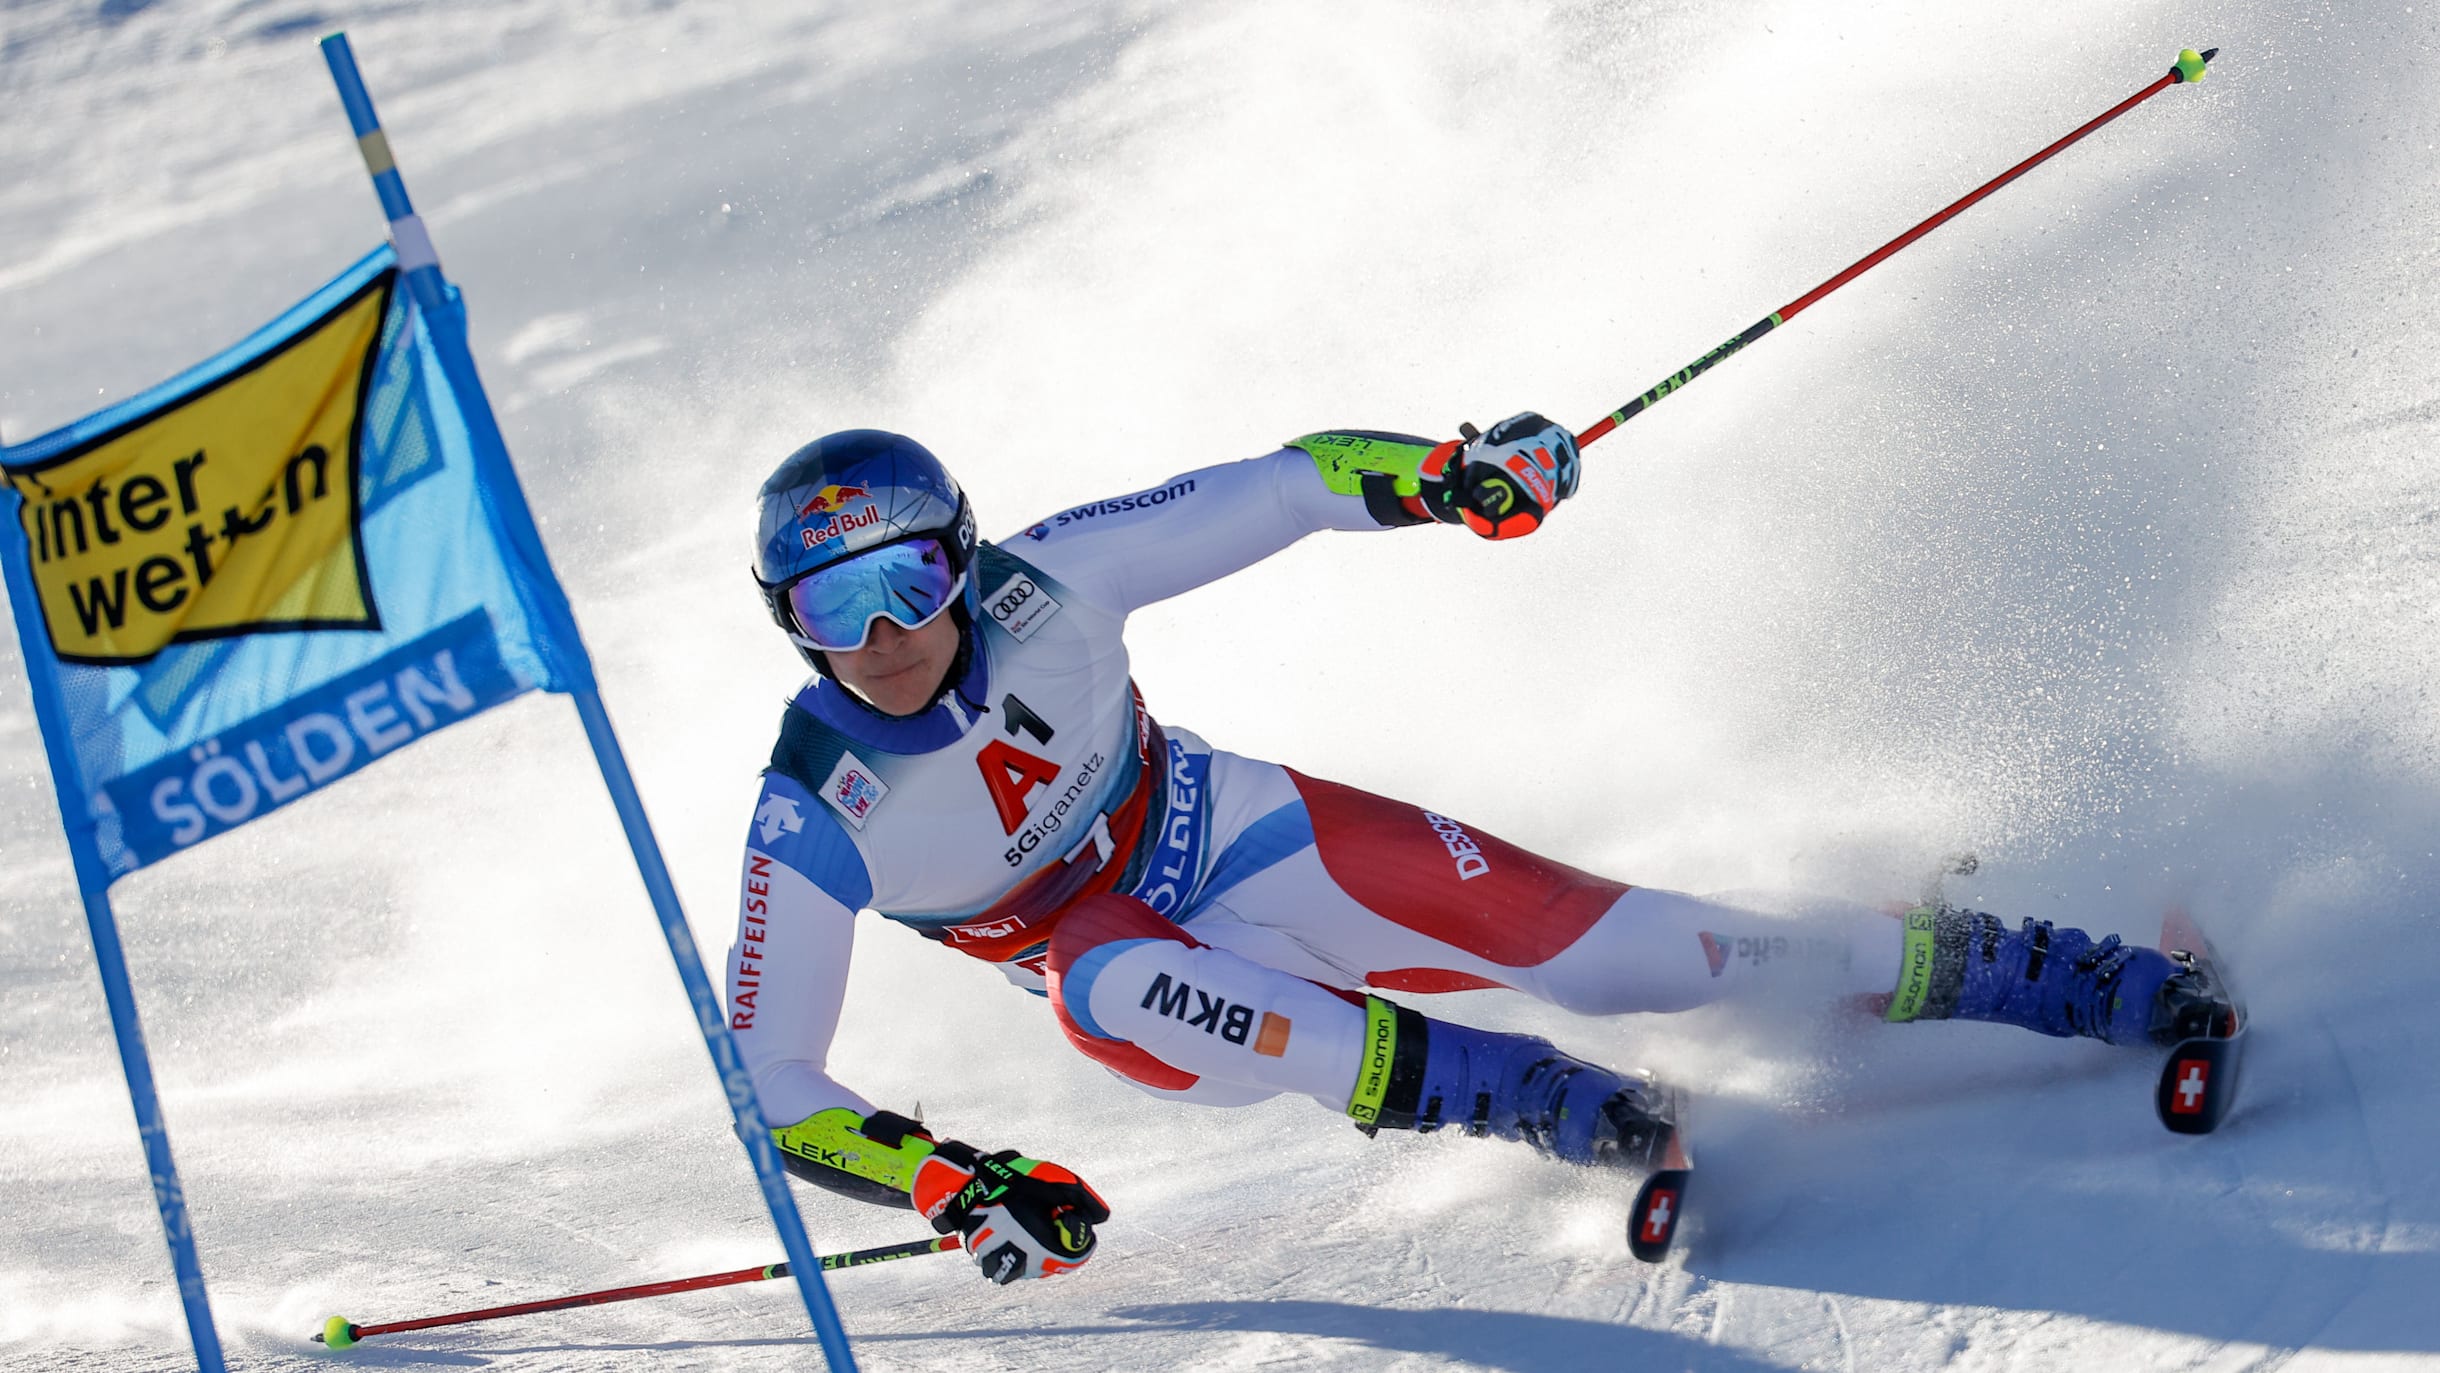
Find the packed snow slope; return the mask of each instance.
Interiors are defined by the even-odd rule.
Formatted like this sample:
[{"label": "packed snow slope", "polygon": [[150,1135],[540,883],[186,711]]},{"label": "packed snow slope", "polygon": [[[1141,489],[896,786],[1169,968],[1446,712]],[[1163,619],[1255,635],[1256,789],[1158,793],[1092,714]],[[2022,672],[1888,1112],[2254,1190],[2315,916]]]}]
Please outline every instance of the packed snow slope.
[{"label": "packed snow slope", "polygon": [[[1449,531],[1321,539],[1138,618],[1139,679],[1156,712],[1231,748],[1427,804],[1580,865],[1651,886],[1905,898],[1954,849],[1984,860],[1950,895],[1998,912],[2150,935],[2167,903],[2202,912],[2249,979],[2260,1028],[2243,1112],[2215,1139],[2172,1139],[2151,1120],[2143,1057],[1981,1026],[1882,1027],[1788,1006],[1584,1022],[1479,992],[1432,1007],[1696,1084],[1702,1175],[1681,1258],[1655,1270],[1625,1260],[1615,1192],[1496,1143],[1362,1136],[1306,1101],[1206,1112],[1142,1098],[1066,1049],[1040,1003],[900,930],[865,932],[836,1070],[960,1137],[1070,1162],[1116,1204],[1100,1258],[1078,1277],[1002,1291],[945,1257],[843,1274],[831,1284],[868,1368],[2402,1369],[2440,1367],[2440,952],[2440,546],[2440,329],[2440,6],[2322,0],[1772,3],[953,4],[10,0],[0,22],[0,433],[25,439],[231,343],[376,242],[381,224],[312,40],[347,27],[446,264],[467,290],[479,357],[706,949],[723,949],[753,779],[798,666],[745,578],[751,491],[775,460],[816,432],[872,424],[923,436],[965,479],[990,533],[1331,424],[1447,431],[1531,406],[1582,426],[1929,212],[2152,79],[2182,45],[2222,47],[2208,81],[2162,94],[1591,449],[1585,491],[1540,538],[1493,547]],[[381,1341],[337,1357],[306,1341],[331,1312],[376,1321],[771,1261],[779,1253],[566,703],[535,697],[435,739],[321,797],[119,884],[119,910],[221,1328],[244,1367],[782,1368],[815,1361],[803,1312],[780,1283]],[[175,1368],[185,1344],[11,634],[0,684],[0,1365],[29,1369]],[[910,1216],[804,1196],[825,1249],[920,1235]]]}]

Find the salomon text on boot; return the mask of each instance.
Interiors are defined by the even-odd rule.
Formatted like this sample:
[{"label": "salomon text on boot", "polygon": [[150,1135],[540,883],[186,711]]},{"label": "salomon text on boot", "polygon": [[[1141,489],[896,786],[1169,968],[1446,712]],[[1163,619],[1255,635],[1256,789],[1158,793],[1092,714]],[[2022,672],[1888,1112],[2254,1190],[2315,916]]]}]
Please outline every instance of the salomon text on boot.
[{"label": "salomon text on boot", "polygon": [[2126,945],[2114,934],[2097,940],[2081,931],[2029,919],[2013,932],[1989,914],[1932,904],[1906,912],[1900,979],[1886,1017],[1890,1021],[1961,1019],[2011,1024],[2050,1036],[2095,1038],[2114,1044],[2175,1044],[2196,1024],[2207,1025],[2224,999],[2198,964],[2150,948]]}]

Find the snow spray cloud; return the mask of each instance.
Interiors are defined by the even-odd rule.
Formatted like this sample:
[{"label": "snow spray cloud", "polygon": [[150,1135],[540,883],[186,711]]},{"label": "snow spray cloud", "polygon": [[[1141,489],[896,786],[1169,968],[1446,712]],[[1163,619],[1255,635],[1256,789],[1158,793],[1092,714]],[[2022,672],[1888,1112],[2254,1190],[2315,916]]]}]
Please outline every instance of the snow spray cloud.
[{"label": "snow spray cloud", "polygon": [[[1009,151],[1013,195],[986,255],[927,309],[896,351],[901,402],[943,451],[978,454],[969,484],[991,530],[1327,423],[1442,429],[1530,404],[1577,421],[2057,132],[2062,115],[2117,98],[2167,43],[2229,39],[2229,79],[2107,131],[1755,351],[1591,457],[1584,498],[1527,549],[1322,539],[1143,623],[1138,668],[1159,709],[1230,744],[1412,795],[1501,832],[1562,836],[1573,857],[1665,886],[1823,885],[1863,899],[1906,893],[1942,852],[1981,849],[1991,898],[2065,890],[2091,923],[2142,928],[2166,890],[2275,884],[2284,864],[2324,862],[2328,840],[2219,848],[2208,829],[2282,830],[2236,792],[2262,732],[2288,733],[2314,759],[2337,738],[2409,815],[2431,804],[2437,714],[2405,685],[2430,677],[2430,568],[2410,439],[2431,425],[2397,348],[2333,389],[2293,384],[2359,346],[2350,319],[2259,264],[2309,261],[2318,288],[2379,293],[2406,279],[2416,217],[2361,210],[2398,233],[2338,241],[2280,168],[2327,154],[2324,190],[2420,185],[2395,150],[2324,117],[2349,45],[2383,36],[2320,30],[2273,7],[2067,5],[1997,19],[1786,5],[1733,24],[1665,6],[1311,7],[1254,4],[1167,20]],[[1401,747],[1412,719],[1312,709],[1296,685],[1324,661],[1347,698],[1412,704],[1418,680],[1460,693],[1567,692],[1569,748],[1460,787]],[[1520,619],[1514,588],[1552,577],[1582,591],[1579,607]],[[2007,51],[1963,105],[1943,53]],[[1814,61],[1841,45],[1894,54],[1865,68]],[[1943,104],[1962,115],[1929,139],[1899,132]],[[2308,342],[2268,347],[2296,316],[2328,321]],[[2308,807],[2341,803],[2346,783],[2307,782]],[[2391,819],[2374,847],[2399,849],[2412,823]]]}]

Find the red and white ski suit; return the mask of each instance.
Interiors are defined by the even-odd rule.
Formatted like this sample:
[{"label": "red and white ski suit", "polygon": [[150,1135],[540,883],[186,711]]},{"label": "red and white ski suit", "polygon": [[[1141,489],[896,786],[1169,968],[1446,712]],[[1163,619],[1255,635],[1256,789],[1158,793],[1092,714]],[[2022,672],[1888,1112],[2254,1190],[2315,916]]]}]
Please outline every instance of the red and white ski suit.
[{"label": "red and white ski suit", "polygon": [[825,677],[811,680],[790,704],[749,832],[727,987],[730,1023],[774,1126],[832,1107],[874,1108],[831,1077],[825,1060],[841,1008],[857,910],[869,909],[997,966],[1021,986],[1047,995],[1073,1044],[1148,1091],[1214,1104],[1239,1104],[1294,1090],[1343,1107],[1365,1044],[1359,990],[1429,992],[1504,986],[1586,1015],[1687,1009],[1733,991],[1791,946],[1847,967],[1850,991],[1887,991],[1898,963],[1898,923],[1861,908],[1823,912],[1799,934],[1786,920],[1595,876],[1537,856],[1454,818],[1227,752],[1154,720],[1132,687],[1122,629],[1131,611],[1237,571],[1318,530],[1379,530],[1360,498],[1331,492],[1304,451],[1289,447],[1261,458],[1192,471],[1154,488],[1068,509],[976,554],[975,649],[962,679],[922,716],[885,719]]}]

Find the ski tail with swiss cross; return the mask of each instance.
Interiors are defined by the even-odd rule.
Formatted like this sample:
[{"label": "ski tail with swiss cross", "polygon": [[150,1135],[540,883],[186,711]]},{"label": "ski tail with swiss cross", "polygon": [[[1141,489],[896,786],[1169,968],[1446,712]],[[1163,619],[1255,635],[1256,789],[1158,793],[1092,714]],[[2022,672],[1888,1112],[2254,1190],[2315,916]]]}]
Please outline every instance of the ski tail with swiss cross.
[{"label": "ski tail with swiss cross", "polygon": [[2195,975],[2198,994],[2180,1015],[2175,1039],[2160,1072],[2155,1099],[2160,1120],[2171,1132],[2204,1135],[2218,1128],[2233,1107],[2241,1084],[2243,1055],[2250,1022],[2222,963],[2198,924],[2183,909],[2172,909],[2164,918],[2160,949]]},{"label": "ski tail with swiss cross", "polygon": [[1633,1257],[1648,1263],[1659,1263],[1667,1257],[1678,1228],[1693,1165],[1685,1130],[1685,1092],[1662,1083],[1655,1088],[1660,1102],[1652,1114],[1668,1126],[1668,1137],[1655,1169],[1645,1176],[1637,1191],[1629,1216],[1628,1237]]}]

